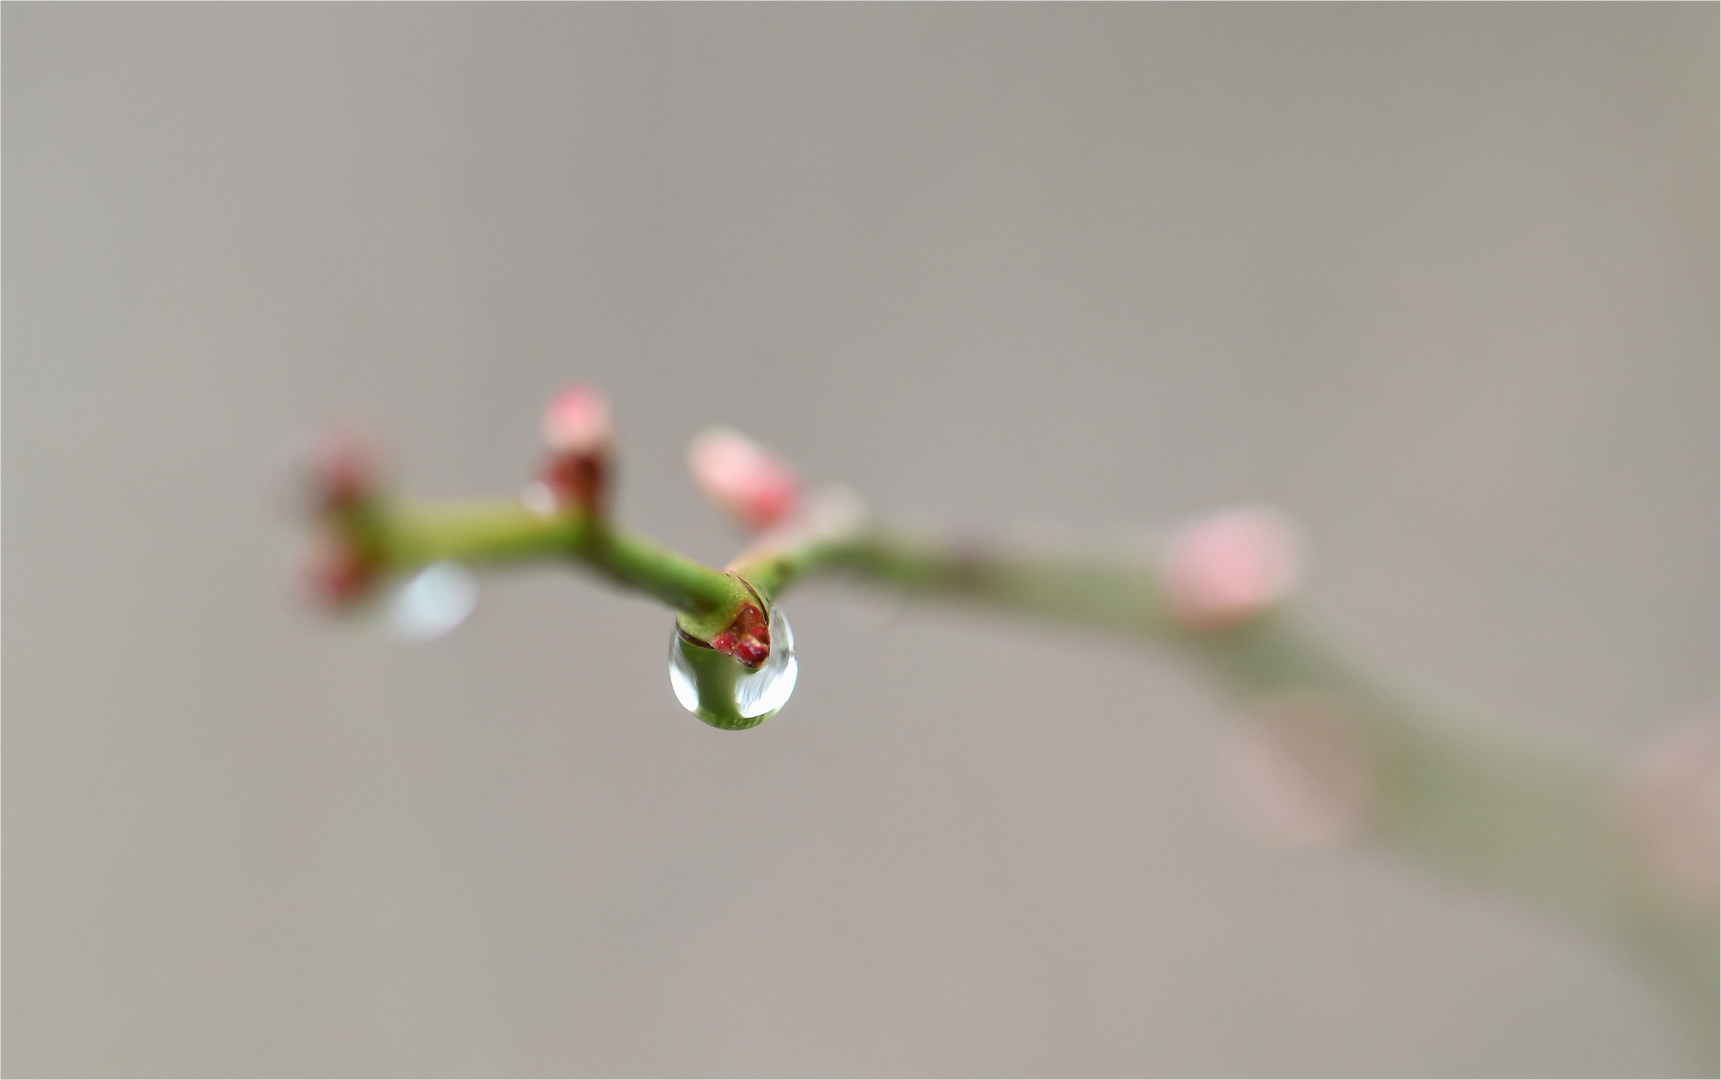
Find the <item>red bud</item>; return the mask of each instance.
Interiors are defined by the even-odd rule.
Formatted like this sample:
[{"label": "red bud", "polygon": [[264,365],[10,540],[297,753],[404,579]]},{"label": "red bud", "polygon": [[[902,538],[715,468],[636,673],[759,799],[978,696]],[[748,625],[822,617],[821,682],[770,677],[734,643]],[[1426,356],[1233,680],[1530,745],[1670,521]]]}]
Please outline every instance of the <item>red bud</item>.
[{"label": "red bud", "polygon": [[318,513],[333,513],[343,511],[376,494],[381,489],[384,473],[383,454],[375,440],[355,428],[345,427],[329,431],[318,440],[312,452],[307,479],[313,507]]},{"label": "red bud", "polygon": [[351,604],[368,589],[374,578],[374,568],[364,553],[349,537],[337,532],[326,532],[319,536],[306,561],[305,581],[313,601],[324,610],[337,610]]},{"label": "red bud", "polygon": [[760,608],[752,604],[744,604],[734,621],[711,640],[710,645],[715,649],[734,658],[747,668],[757,668],[768,658],[771,646],[768,619]]},{"label": "red bud", "polygon": [[558,505],[574,505],[594,514],[602,514],[606,502],[614,437],[614,425],[608,405],[599,391],[586,385],[572,385],[559,392],[546,407],[542,423],[543,436],[553,453],[540,478]]}]

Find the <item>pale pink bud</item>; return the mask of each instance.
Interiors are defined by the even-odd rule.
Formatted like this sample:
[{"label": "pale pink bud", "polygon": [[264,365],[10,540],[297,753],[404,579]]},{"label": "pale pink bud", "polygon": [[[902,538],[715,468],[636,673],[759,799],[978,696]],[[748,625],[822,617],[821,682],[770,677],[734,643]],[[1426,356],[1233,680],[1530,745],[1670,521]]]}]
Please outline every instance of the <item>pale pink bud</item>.
[{"label": "pale pink bud", "polygon": [[800,481],[788,464],[742,435],[729,429],[714,428],[701,433],[694,441],[689,452],[689,467],[698,486],[705,495],[733,515],[749,530],[758,531],[771,527],[784,519],[794,508],[800,494]]},{"label": "pale pink bud", "polygon": [[1179,621],[1194,629],[1213,630],[1234,626],[1284,602],[1295,588],[1301,566],[1295,527],[1281,513],[1265,507],[1246,507],[1224,512],[1182,529],[1166,545],[1160,563],[1162,589],[1172,613]]},{"label": "pale pink bud", "polygon": [[614,438],[614,426],[609,406],[600,391],[588,385],[574,384],[563,389],[552,398],[543,415],[542,433],[550,449],[559,455],[591,455],[607,451]]},{"label": "pale pink bud", "polygon": [[1694,721],[1657,739],[1636,756],[1627,772],[1623,797],[1624,822],[1633,854],[1667,891],[1695,905],[1713,905],[1721,888],[1721,730],[1712,718]]}]

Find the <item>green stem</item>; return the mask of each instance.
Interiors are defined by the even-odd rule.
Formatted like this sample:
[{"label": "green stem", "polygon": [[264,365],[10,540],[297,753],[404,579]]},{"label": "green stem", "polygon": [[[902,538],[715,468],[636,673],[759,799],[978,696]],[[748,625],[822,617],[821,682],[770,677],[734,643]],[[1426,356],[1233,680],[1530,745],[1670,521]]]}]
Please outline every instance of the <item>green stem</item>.
[{"label": "green stem", "polygon": [[648,594],[674,609],[694,617],[722,618],[721,627],[750,597],[735,577],[706,567],[652,541],[575,509],[548,516],[536,513],[519,503],[500,501],[433,505],[389,500],[368,506],[347,521],[355,536],[388,572],[407,572],[440,560],[454,560],[475,564],[499,564],[560,557],[582,561],[620,585]]},{"label": "green stem", "polygon": [[1562,913],[1634,951],[1680,1003],[1712,1068],[1717,1044],[1718,937],[1715,911],[1694,911],[1660,893],[1633,861],[1619,827],[1615,774],[1600,764],[1523,747],[1476,724],[1412,703],[1352,669],[1290,612],[1275,612],[1224,632],[1191,632],[1170,619],[1151,561],[1132,552],[1065,555],[964,545],[872,526],[847,536],[818,538],[790,551],[771,553],[735,568],[774,594],[808,576],[843,573],[906,592],[931,594],[1119,632],[1177,649],[1191,656],[1244,705],[1309,698],[1330,704],[1365,748],[1374,776],[1373,838],[1386,847],[1441,870]]},{"label": "green stem", "polygon": [[684,628],[706,641],[751,599],[743,579],[770,601],[806,577],[841,575],[880,585],[1080,624],[1175,648],[1193,657],[1246,706],[1300,697],[1329,703],[1364,748],[1374,779],[1373,836],[1380,844],[1434,867],[1547,907],[1611,936],[1638,954],[1682,1002],[1707,1054],[1717,1047],[1717,926],[1715,912],[1683,910],[1658,893],[1632,861],[1620,833],[1612,772],[1596,764],[1524,748],[1475,725],[1412,703],[1354,671],[1289,612],[1275,612],[1223,632],[1193,632],[1171,618],[1149,559],[1125,550],[1068,555],[949,542],[858,520],[743,557],[726,573],[705,567],[659,545],[576,511],[545,517],[512,502],[441,506],[391,502],[372,505],[346,519],[348,528],[388,570],[402,571],[442,559],[491,564],[560,556],[582,561],[619,584],[644,592],[675,609]]},{"label": "green stem", "polygon": [[1276,612],[1223,632],[1188,631],[1170,618],[1151,561],[1135,553],[1060,555],[949,544],[910,534],[873,528],[848,538],[826,539],[736,567],[741,574],[778,592],[804,576],[844,572],[910,592],[929,593],[1092,626],[1174,647],[1197,659],[1232,695],[1246,703],[1308,698],[1328,704],[1360,739],[1377,774],[1376,833],[1385,843],[1456,873],[1594,921],[1611,919],[1621,899],[1608,814],[1607,772],[1592,764],[1530,753],[1463,723],[1413,706],[1350,669],[1288,612]]}]

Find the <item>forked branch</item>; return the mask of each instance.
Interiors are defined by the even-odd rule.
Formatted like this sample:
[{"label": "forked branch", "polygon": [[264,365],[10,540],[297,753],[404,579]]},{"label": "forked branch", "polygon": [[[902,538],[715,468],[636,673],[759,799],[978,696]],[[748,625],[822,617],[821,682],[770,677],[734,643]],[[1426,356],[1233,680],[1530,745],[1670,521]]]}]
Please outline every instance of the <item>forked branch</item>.
[{"label": "forked branch", "polygon": [[1634,951],[1678,1000],[1711,1065],[1717,1050],[1716,750],[1713,726],[1674,735],[1628,771],[1520,745],[1475,724],[1407,699],[1347,664],[1287,607],[1298,576],[1296,535],[1284,517],[1259,507],[1230,511],[1183,529],[1152,556],[1120,545],[1073,553],[954,541],[882,523],[853,494],[837,487],[806,493],[787,464],[732,431],[711,431],[696,440],[689,461],[702,490],[756,536],[750,546],[722,570],[707,567],[616,525],[608,513],[615,440],[607,406],[594,390],[575,386],[553,400],[544,420],[548,457],[538,480],[518,499],[462,504],[416,503],[389,492],[374,453],[350,435],[326,442],[312,471],[322,538],[311,581],[330,607],[360,607],[391,580],[443,561],[485,567],[532,560],[570,560],[676,611],[690,708],[717,727],[750,728],[782,704],[757,686],[782,673],[789,642],[775,602],[799,581],[829,576],[1111,631],[1184,653],[1212,675],[1252,719],[1255,776],[1296,792],[1269,809],[1286,839],[1307,842],[1364,838],[1462,878],[1510,893],[1584,924]]}]

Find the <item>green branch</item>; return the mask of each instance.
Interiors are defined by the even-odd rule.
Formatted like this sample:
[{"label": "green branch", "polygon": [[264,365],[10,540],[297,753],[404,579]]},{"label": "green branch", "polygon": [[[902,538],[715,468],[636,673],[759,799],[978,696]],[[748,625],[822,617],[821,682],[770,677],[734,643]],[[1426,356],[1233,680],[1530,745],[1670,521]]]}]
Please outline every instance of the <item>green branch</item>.
[{"label": "green branch", "polygon": [[[1365,832],[1384,847],[1451,874],[1511,894],[1585,924],[1631,949],[1674,992],[1707,1054],[1717,1049],[1717,921],[1714,906],[1681,904],[1650,880],[1633,857],[1622,828],[1614,769],[1517,745],[1487,729],[1413,702],[1349,667],[1290,611],[1276,606],[1212,626],[1192,621],[1167,592],[1163,568],[1136,552],[1120,550],[1065,554],[947,540],[886,527],[851,502],[834,514],[812,507],[766,534],[724,571],[709,568],[607,521],[601,514],[607,442],[551,465],[580,480],[580,502],[541,513],[516,502],[430,505],[341,490],[326,515],[373,573],[401,573],[444,559],[485,566],[557,558],[581,563],[614,583],[655,598],[677,612],[699,715],[720,727],[752,727],[770,714],[745,716],[734,707],[736,685],[754,671],[709,645],[751,617],[758,633],[765,607],[801,580],[834,577],[1117,633],[1185,653],[1256,716],[1275,716],[1293,739],[1312,740],[1351,772],[1327,778],[1366,811]],[[734,502],[746,514],[758,507]]]},{"label": "green branch", "polygon": [[1639,956],[1680,1002],[1700,1045],[1714,1049],[1717,1035],[1718,939],[1715,912],[1679,902],[1647,880],[1626,846],[1617,811],[1618,783],[1613,771],[1593,762],[1524,747],[1483,727],[1412,702],[1353,669],[1290,611],[1274,611],[1221,631],[1191,631],[1173,619],[1155,567],[1139,554],[1124,552],[1069,555],[952,543],[869,524],[846,536],[823,536],[742,562],[735,568],[775,594],[808,577],[836,574],[909,593],[932,595],[1116,632],[1175,649],[1192,658],[1246,708],[1281,701],[1320,702],[1357,739],[1372,774],[1371,836],[1379,843],[1417,861],[1563,914],[1615,940]]},{"label": "green branch", "polygon": [[351,511],[346,524],[358,544],[389,574],[407,573],[434,562],[449,560],[475,565],[492,565],[558,558],[580,561],[619,586],[646,594],[698,622],[721,619],[720,628],[749,597],[746,587],[731,575],[710,569],[676,552],[576,508],[542,515],[515,501],[432,504],[379,498]]}]

